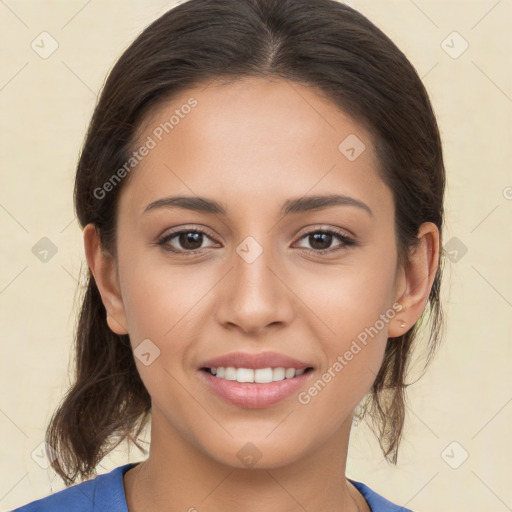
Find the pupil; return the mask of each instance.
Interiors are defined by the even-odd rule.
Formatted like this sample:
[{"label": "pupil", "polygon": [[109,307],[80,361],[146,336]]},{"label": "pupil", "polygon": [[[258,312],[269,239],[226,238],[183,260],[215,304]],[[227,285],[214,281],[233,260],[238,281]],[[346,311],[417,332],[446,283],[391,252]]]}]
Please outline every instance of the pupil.
[{"label": "pupil", "polygon": [[[331,244],[332,239],[332,235],[327,233],[316,233],[312,235],[310,235],[310,243],[313,248],[321,250],[329,248]],[[320,247],[317,246],[318,242],[320,243]],[[324,242],[322,245],[322,238]]]},{"label": "pupil", "polygon": [[180,235],[180,244],[185,248],[194,250],[201,247],[202,242],[201,238],[203,233],[195,233],[189,232]]}]

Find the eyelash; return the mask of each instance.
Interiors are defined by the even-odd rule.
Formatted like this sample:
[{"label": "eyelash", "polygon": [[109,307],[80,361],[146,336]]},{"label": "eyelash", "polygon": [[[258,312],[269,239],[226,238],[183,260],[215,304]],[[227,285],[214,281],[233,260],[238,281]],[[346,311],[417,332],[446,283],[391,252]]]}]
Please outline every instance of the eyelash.
[{"label": "eyelash", "polygon": [[[343,233],[333,230],[318,229],[307,232],[298,239],[301,240],[311,235],[320,233],[325,234],[332,235],[338,239],[341,243],[340,245],[330,249],[319,250],[304,248],[299,248],[309,252],[311,252],[317,255],[323,255],[329,253],[336,252],[344,248],[357,245],[353,239]],[[186,256],[196,254],[204,249],[186,250],[179,250],[167,248],[165,246],[169,241],[183,233],[201,233],[211,240],[214,240],[205,230],[198,228],[188,229],[184,229],[167,234],[162,237],[157,241],[157,245],[163,247],[166,251]]]}]

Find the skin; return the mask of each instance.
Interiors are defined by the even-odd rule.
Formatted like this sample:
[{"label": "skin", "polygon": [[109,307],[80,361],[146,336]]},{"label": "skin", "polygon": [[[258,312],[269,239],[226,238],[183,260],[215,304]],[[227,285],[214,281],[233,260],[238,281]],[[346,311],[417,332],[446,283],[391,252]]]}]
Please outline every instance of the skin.
[{"label": "skin", "polygon": [[[130,512],[161,510],[256,511],[370,511],[364,499],[345,477],[346,457],[354,409],[369,390],[381,364],[387,339],[405,333],[422,314],[434,278],[439,254],[439,232],[433,223],[423,223],[418,233],[420,244],[410,255],[407,270],[398,264],[394,225],[393,195],[378,173],[379,165],[369,133],[314,88],[278,80],[252,78],[227,84],[213,83],[185,91],[149,114],[140,131],[141,142],[192,96],[199,104],[139,163],[120,194],[116,257],[102,251],[93,225],[84,229],[86,256],[108,313],[109,327],[118,334],[129,334],[133,348],[149,337],[161,353],[148,367],[135,358],[140,375],[152,398],[151,450],[147,461],[126,472],[124,483]],[[297,394],[264,409],[248,409],[228,404],[209,391],[198,377],[199,365],[207,359],[235,351],[256,352],[272,350],[303,360],[315,368],[302,389],[307,390],[350,346],[352,341],[398,301],[403,308],[306,406],[298,402]],[[346,205],[280,216],[279,210],[287,199],[335,193],[347,195],[365,203],[372,210]],[[144,214],[145,207],[155,200],[180,194],[217,200],[227,207],[227,215],[197,212],[179,208],[156,208]],[[167,251],[156,242],[171,231],[201,227],[209,233],[196,244],[201,250],[190,256],[177,236],[166,244],[183,254]],[[352,162],[337,147],[349,134],[356,134],[367,148]],[[235,250],[248,235],[256,239],[264,252],[249,264]],[[321,245],[306,235],[330,228],[350,236],[357,243],[346,246],[335,237]],[[236,454],[250,441],[262,455],[254,467],[246,467]],[[318,254],[326,246],[331,252]]]}]

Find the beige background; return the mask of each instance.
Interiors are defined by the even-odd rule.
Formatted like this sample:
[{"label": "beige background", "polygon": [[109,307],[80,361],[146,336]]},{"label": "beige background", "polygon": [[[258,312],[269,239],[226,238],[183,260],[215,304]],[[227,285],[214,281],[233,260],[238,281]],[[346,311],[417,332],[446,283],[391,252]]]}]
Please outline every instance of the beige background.
[{"label": "beige background", "polygon": [[[500,512],[512,509],[510,478],[512,407],[511,347],[512,315],[512,171],[512,74],[511,1],[358,0],[350,3],[383,29],[410,58],[429,90],[441,128],[448,174],[446,239],[456,249],[447,265],[444,295],[448,321],[444,343],[427,375],[410,389],[407,427],[398,468],[386,463],[367,428],[361,426],[354,432],[347,471],[350,477],[361,480],[394,501],[418,512],[479,511]],[[48,420],[68,385],[67,371],[76,307],[73,302],[83,255],[81,236],[72,208],[72,188],[77,157],[98,92],[111,65],[136,35],[174,3],[162,0],[138,1],[41,1],[1,0],[0,130],[1,134],[0,228],[2,248],[0,271],[0,310],[2,329],[0,424],[0,509],[5,511],[64,487],[55,474],[35,462]],[[47,31],[58,43],[58,49],[44,60],[30,46],[42,31]],[[142,457],[135,448],[129,456],[121,449],[103,462],[100,472]],[[32,253],[33,246],[47,236],[58,250],[45,264]],[[463,48],[464,40],[451,32],[457,31],[470,47],[457,58],[452,58]],[[459,252],[463,243],[468,253]]]}]

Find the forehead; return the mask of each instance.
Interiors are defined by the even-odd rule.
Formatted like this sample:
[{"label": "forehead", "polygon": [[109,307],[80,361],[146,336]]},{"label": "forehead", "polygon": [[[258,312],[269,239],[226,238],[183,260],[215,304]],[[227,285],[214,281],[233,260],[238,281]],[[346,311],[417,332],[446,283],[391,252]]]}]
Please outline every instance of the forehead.
[{"label": "forehead", "polygon": [[186,90],[160,105],[147,115],[139,130],[139,146],[151,139],[151,148],[136,166],[127,188],[139,210],[156,197],[178,192],[188,195],[221,195],[229,202],[243,207],[247,198],[258,199],[268,208],[270,199],[278,196],[300,196],[309,193],[339,192],[369,201],[375,200],[379,194],[391,195],[379,176],[378,163],[370,135],[363,127],[313,87],[287,81],[258,78],[246,78],[228,83],[213,82]]}]

